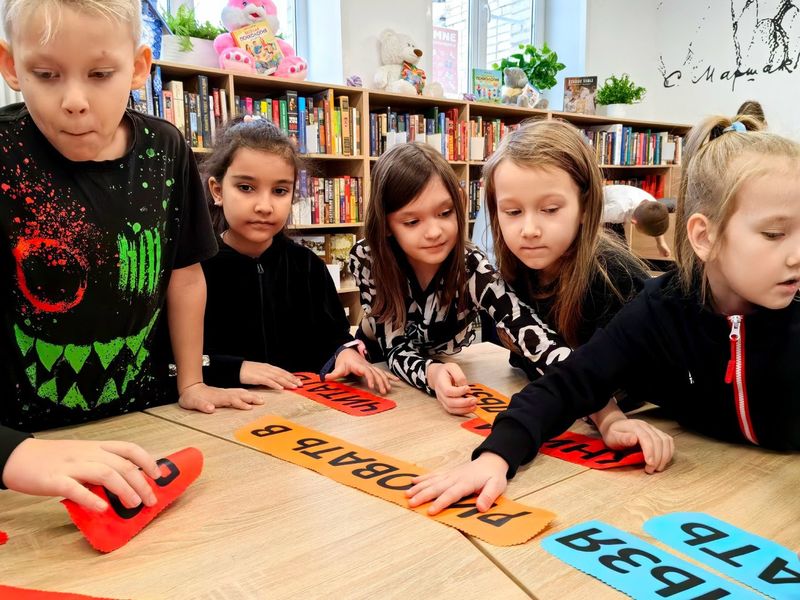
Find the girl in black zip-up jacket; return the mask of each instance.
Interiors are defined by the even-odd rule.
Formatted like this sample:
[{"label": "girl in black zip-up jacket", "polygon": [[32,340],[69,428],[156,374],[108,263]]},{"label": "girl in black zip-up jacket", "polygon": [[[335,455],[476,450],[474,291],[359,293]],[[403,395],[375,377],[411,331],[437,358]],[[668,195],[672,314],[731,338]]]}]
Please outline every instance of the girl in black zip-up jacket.
[{"label": "girl in black zip-up jacket", "polygon": [[496,418],[491,435],[473,452],[473,461],[449,471],[422,477],[408,493],[412,507],[434,499],[429,510],[433,515],[459,498],[479,491],[478,509],[487,510],[520,465],[533,459],[542,443],[565,430],[577,418],[599,410],[610,393],[621,386],[663,407],[685,426],[718,439],[786,451],[800,451],[800,403],[796,397],[800,384],[800,305],[796,296],[800,285],[800,145],[777,135],[756,131],[760,125],[744,117],[736,122],[715,116],[693,129],[686,143],[686,164],[679,197],[676,242],[678,271],[648,282],[643,292],[567,360],[513,396],[509,409]]},{"label": "girl in black zip-up jacket", "polygon": [[363,345],[350,335],[348,322],[333,282],[323,261],[310,250],[294,242],[283,233],[291,208],[299,158],[291,141],[270,122],[258,119],[250,121],[236,120],[220,135],[213,152],[202,164],[207,180],[213,221],[219,235],[220,253],[202,263],[208,291],[205,316],[204,351],[208,358],[203,375],[217,386],[263,385],[277,389],[298,387],[301,383],[293,373],[299,371],[323,372],[330,379],[352,374],[363,377],[369,386],[383,393],[389,391],[391,375],[370,364],[363,356]]}]

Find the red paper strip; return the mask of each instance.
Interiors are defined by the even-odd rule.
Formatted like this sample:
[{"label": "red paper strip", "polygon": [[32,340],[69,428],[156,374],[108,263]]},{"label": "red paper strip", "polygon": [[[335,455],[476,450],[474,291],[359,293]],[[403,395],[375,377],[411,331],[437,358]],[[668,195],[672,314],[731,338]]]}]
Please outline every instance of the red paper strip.
[{"label": "red paper strip", "polygon": [[181,495],[199,475],[203,466],[203,456],[199,449],[189,447],[156,461],[161,468],[162,475],[157,481],[145,476],[158,501],[154,506],[148,507],[142,504],[134,508],[126,508],[118,497],[101,486],[91,485],[87,488],[109,503],[109,507],[101,513],[94,512],[66,499],[62,501],[68,511],[71,518],[94,548],[102,552],[110,552],[123,546],[139,532],[165,508]]},{"label": "red paper strip", "polygon": [[0,545],[1,545],[5,544],[8,540],[9,538],[7,533],[6,532],[0,531]]},{"label": "red paper strip", "polygon": [[18,600],[50,600],[54,599],[63,600],[114,600],[109,598],[101,598],[79,594],[54,592],[26,589],[8,586],[0,585],[0,598]]},{"label": "red paper strip", "polygon": [[396,404],[390,400],[350,386],[334,381],[321,381],[318,375],[314,373],[300,372],[294,374],[303,381],[303,386],[291,391],[324,405],[353,416],[366,416],[380,413],[395,408]]},{"label": "red paper strip", "polygon": [[569,431],[562,435],[545,442],[540,449],[540,453],[594,469],[606,469],[627,466],[641,465],[645,463],[642,451],[634,448],[632,449],[614,450],[607,447],[602,439],[587,436]]},{"label": "red paper strip", "polygon": [[487,437],[491,431],[492,424],[485,421],[479,418],[474,418],[472,419],[461,423],[461,427],[484,437]]}]

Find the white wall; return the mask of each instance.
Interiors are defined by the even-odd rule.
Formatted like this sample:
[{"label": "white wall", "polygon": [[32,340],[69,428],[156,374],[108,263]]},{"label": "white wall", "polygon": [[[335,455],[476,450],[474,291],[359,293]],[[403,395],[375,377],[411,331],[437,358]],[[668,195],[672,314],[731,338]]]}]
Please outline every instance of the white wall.
[{"label": "white wall", "polygon": [[[795,70],[800,52],[800,10],[791,11],[783,20],[774,20],[781,0],[750,2],[746,0],[719,0],[704,2],[693,0],[590,0],[587,14],[586,74],[597,75],[601,81],[610,74],[629,73],[637,83],[646,87],[648,92],[643,103],[633,106],[629,116],[692,123],[709,114],[732,114],[743,100],[752,98],[762,102],[771,130],[800,139],[800,122],[797,118],[796,97],[800,76]],[[771,73],[763,73],[765,66],[771,63],[768,39],[785,34],[787,55],[791,63],[787,68]],[[771,64],[780,66],[785,48],[779,46]],[[752,69],[756,73],[733,79],[738,66],[742,72]],[[741,55],[737,61],[737,42]],[[738,31],[734,35],[734,21]]]},{"label": "white wall", "polygon": [[[543,16],[537,9],[537,17],[544,17],[543,32],[544,40],[552,50],[556,52],[560,61],[567,67],[557,75],[557,84],[543,95],[550,100],[550,108],[554,110],[561,110],[563,106],[563,82],[565,77],[581,76],[594,73],[587,72],[585,62],[586,56],[587,0],[541,0],[544,4]],[[537,35],[536,44],[540,46],[541,42]]]},{"label": "white wall", "polygon": [[401,33],[410,35],[424,54],[419,64],[427,73],[431,73],[432,33],[431,0],[341,0],[342,61],[345,78],[355,74],[360,75],[366,87],[372,87],[372,78],[380,63],[378,36],[384,29],[391,28]]}]

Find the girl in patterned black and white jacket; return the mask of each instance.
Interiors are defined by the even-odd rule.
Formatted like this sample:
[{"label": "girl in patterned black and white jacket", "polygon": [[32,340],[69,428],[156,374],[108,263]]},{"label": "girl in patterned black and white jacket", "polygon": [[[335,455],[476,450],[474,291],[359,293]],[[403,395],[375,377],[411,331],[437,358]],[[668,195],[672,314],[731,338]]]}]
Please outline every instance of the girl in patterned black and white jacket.
[{"label": "girl in patterned black and white jacket", "polygon": [[372,360],[386,360],[391,370],[410,384],[437,397],[447,411],[456,414],[467,414],[476,406],[459,365],[440,361],[435,355],[456,353],[474,341],[479,309],[484,309],[495,322],[503,340],[540,369],[569,355],[570,349],[563,340],[508,288],[481,251],[466,242],[464,197],[456,175],[441,154],[424,144],[412,143],[393,147],[374,166],[370,201],[365,221],[366,238],[357,243],[351,251],[350,268],[358,283],[364,314],[357,336],[366,342]]}]

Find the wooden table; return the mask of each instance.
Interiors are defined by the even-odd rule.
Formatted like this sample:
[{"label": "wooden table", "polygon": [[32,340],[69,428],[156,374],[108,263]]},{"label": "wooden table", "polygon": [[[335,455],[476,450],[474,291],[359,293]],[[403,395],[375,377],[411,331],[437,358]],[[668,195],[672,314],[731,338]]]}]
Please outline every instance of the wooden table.
[{"label": "wooden table", "polygon": [[[494,547],[398,507],[242,445],[233,438],[233,431],[265,414],[275,414],[356,444],[432,469],[453,466],[467,459],[481,438],[459,426],[466,419],[445,414],[436,400],[399,383],[388,396],[398,404],[394,410],[368,417],[351,417],[290,392],[262,391],[266,404],[251,411],[221,410],[210,416],[170,405],[65,431],[71,437],[133,439],[158,456],[191,444],[203,449],[207,463],[202,477],[176,505],[126,546],[107,556],[97,554],[84,542],[57,502],[0,493],[0,527],[12,536],[8,544],[0,548],[0,583],[118,597],[152,598],[375,597],[449,597],[622,598],[619,593],[555,559],[541,549],[539,537],[519,547]],[[524,503],[553,510],[559,516],[545,535],[594,518],[647,538],[640,525],[651,516],[679,510],[705,512],[793,548],[800,537],[796,497],[800,476],[795,457],[722,444],[686,433],[654,411],[645,411],[642,417],[677,436],[676,462],[664,473],[649,477],[638,467],[608,472],[594,471],[543,455],[521,470],[509,486],[507,495]],[[527,383],[523,375],[507,365],[507,351],[489,344],[477,344],[455,357],[471,381],[483,383],[509,396]],[[590,427],[579,421],[571,429],[588,434]],[[66,435],[62,431],[47,433],[51,438]]]}]

